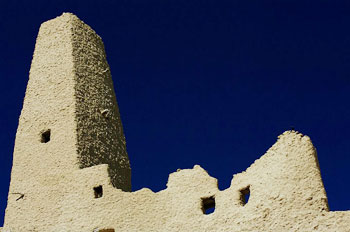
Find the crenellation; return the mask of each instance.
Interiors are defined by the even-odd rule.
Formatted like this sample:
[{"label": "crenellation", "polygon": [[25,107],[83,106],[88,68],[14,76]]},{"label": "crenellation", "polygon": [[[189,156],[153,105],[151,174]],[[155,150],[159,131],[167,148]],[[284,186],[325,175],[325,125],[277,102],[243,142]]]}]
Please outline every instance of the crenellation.
[{"label": "crenellation", "polygon": [[131,179],[129,159],[126,150],[126,144],[110,71],[101,38],[89,27],[72,14],[65,14],[41,25],[35,48],[27,89],[16,137],[10,187],[4,225],[0,231],[22,232],[27,231],[77,232],[86,231],[96,232],[185,231],[199,232],[208,231],[246,232],[259,231],[330,231],[345,232],[350,231],[350,211],[329,211],[326,193],[323,185],[316,151],[310,138],[294,130],[284,132],[273,146],[259,159],[241,173],[233,175],[230,187],[219,191],[217,179],[213,178],[200,166],[196,165],[191,169],[179,169],[170,175],[165,189],[155,193],[147,187],[131,193]]}]

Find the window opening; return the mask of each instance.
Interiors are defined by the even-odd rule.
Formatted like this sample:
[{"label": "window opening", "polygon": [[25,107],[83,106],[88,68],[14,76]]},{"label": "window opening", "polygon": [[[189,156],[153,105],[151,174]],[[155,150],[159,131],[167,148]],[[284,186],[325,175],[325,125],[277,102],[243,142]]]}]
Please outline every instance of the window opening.
[{"label": "window opening", "polygon": [[212,196],[207,198],[202,198],[202,209],[203,213],[207,215],[213,213],[215,210],[215,198],[216,197]]},{"label": "window opening", "polygon": [[47,130],[41,133],[41,143],[46,143],[50,141],[51,133],[50,129]]},{"label": "window opening", "polygon": [[249,200],[250,196],[250,186],[248,186],[245,188],[240,190],[241,197],[240,195],[241,202],[243,206],[247,204]]},{"label": "window opening", "polygon": [[93,188],[94,192],[95,199],[96,198],[101,198],[103,194],[103,189],[101,185]]}]

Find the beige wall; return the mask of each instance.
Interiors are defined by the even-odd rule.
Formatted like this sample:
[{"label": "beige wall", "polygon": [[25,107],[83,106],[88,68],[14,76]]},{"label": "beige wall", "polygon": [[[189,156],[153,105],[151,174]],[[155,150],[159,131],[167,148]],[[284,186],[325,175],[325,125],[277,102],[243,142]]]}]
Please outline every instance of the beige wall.
[{"label": "beige wall", "polygon": [[[230,187],[222,192],[218,189],[217,180],[209,176],[207,172],[198,166],[170,174],[166,189],[156,193],[146,188],[135,192],[126,192],[119,189],[130,190],[130,168],[125,146],[125,141],[108,65],[106,61],[102,41],[89,27],[72,14],[65,14],[43,24],[40,29],[35,50],[25,99],[16,138],[10,188],[3,231],[21,232],[30,231],[74,232],[97,231],[104,229],[113,229],[117,232],[122,231],[192,231],[225,231],[229,232],[240,231],[334,231],[341,232],[350,231],[350,211],[338,212],[329,212],[327,200],[318,165],[316,151],[308,137],[294,131],[288,131],[279,136],[278,140],[261,158],[257,160],[244,172],[234,175]],[[50,141],[46,143],[41,143],[41,132],[48,130],[52,131]],[[215,201],[215,211],[208,215],[203,212],[203,208],[214,206]],[[249,201],[245,204],[243,196],[250,192]]]}]

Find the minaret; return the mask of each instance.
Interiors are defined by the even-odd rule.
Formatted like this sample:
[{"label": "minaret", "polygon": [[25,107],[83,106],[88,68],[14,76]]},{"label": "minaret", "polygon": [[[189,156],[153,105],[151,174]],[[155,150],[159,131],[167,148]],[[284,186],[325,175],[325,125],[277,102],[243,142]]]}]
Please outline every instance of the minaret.
[{"label": "minaret", "polygon": [[29,79],[16,137],[10,186],[5,221],[9,217],[25,218],[27,211],[44,207],[41,202],[45,201],[45,207],[50,207],[50,204],[56,204],[65,193],[57,186],[65,174],[76,170],[100,164],[108,164],[110,180],[114,187],[127,191],[131,191],[131,173],[122,126],[111,77],[111,73],[107,62],[103,43],[100,37],[89,27],[72,14],[65,13],[61,16],[46,22],[41,25],[37,39],[30,72]]}]

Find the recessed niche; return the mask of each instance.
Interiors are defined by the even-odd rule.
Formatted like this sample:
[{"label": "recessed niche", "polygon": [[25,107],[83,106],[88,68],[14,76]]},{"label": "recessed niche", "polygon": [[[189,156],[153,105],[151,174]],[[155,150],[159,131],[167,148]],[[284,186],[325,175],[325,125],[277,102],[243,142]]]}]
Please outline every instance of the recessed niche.
[{"label": "recessed niche", "polygon": [[94,197],[97,198],[101,198],[103,195],[103,189],[101,185],[93,188],[94,192]]},{"label": "recessed niche", "polygon": [[50,141],[51,137],[51,130],[49,129],[47,130],[46,130],[42,132],[41,133],[41,140],[40,138],[41,143],[48,143]]},{"label": "recessed niche", "polygon": [[200,199],[202,200],[202,209],[203,213],[207,215],[213,213],[215,210],[215,198],[216,197],[212,196],[207,198],[204,198]]},{"label": "recessed niche", "polygon": [[249,200],[250,194],[250,186],[247,186],[247,187],[240,190],[240,197],[241,203],[243,206],[247,204]]}]

